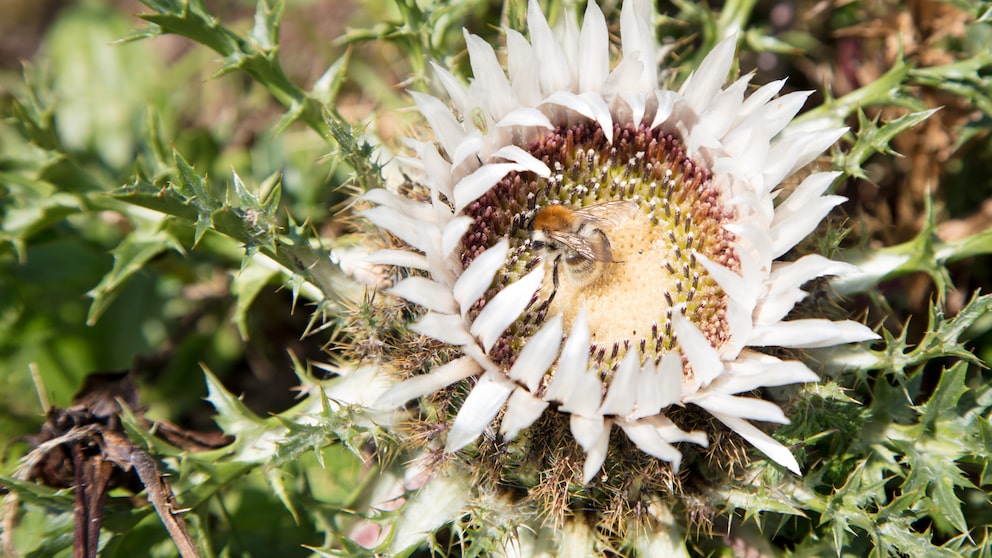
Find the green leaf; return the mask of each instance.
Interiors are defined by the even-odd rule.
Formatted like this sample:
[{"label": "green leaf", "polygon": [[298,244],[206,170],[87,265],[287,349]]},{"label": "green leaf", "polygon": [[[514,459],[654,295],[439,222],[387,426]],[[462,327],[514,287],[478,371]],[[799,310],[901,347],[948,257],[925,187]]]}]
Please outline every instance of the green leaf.
[{"label": "green leaf", "polygon": [[987,71],[992,65],[992,54],[989,50],[989,45],[987,40],[985,47],[966,59],[943,65],[913,69],[910,75],[912,82],[944,90],[969,101],[987,116],[992,116],[992,99],[988,85]]},{"label": "green leaf", "polygon": [[345,53],[334,62],[315,83],[310,95],[319,101],[326,107],[335,107],[337,96],[344,81],[347,73],[349,61],[352,49],[348,49]]},{"label": "green leaf", "polygon": [[789,487],[743,486],[734,486],[719,491],[719,500],[723,502],[728,510],[737,509],[745,511],[745,519],[767,512],[791,516],[806,517],[806,514],[796,501],[783,492]]},{"label": "green leaf", "polygon": [[173,187],[160,188],[142,180],[137,180],[134,184],[125,187],[111,194],[113,198],[128,203],[153,210],[164,214],[176,217],[191,224],[197,221],[197,213],[195,208],[188,204],[186,199]]},{"label": "green leaf", "polygon": [[977,427],[973,429],[977,431],[976,442],[976,447],[971,450],[979,456],[982,466],[982,470],[979,482],[980,486],[989,486],[992,482],[992,421],[976,414],[974,418]]},{"label": "green leaf", "polygon": [[157,12],[140,16],[158,27],[137,36],[152,36],[157,33],[171,33],[187,37],[210,48],[223,56],[224,63],[214,76],[218,76],[237,70],[244,71],[267,89],[273,97],[286,107],[294,120],[303,121],[325,139],[331,137],[322,117],[322,106],[287,78],[279,62],[275,45],[278,34],[278,24],[284,6],[280,0],[270,4],[264,0],[259,0],[255,25],[250,37],[244,37],[223,25],[210,15],[200,1],[184,2],[177,0],[142,0],[145,4]]},{"label": "green leaf", "polygon": [[18,529],[15,533],[10,533],[15,537],[14,541],[22,556],[29,558],[40,558],[70,556],[73,546],[73,527],[75,515],[70,508],[63,509],[26,503],[22,508],[17,518]]},{"label": "green leaf", "polygon": [[311,300],[325,303],[321,308],[339,307],[339,292],[356,289],[357,283],[345,275],[338,266],[331,262],[329,252],[312,241],[314,233],[309,223],[297,225],[290,215],[286,230],[282,231],[276,218],[282,191],[278,174],[271,176],[262,184],[257,194],[252,192],[234,172],[232,187],[226,191],[227,202],[223,203],[211,193],[206,178],[199,175],[179,153],[174,152],[178,178],[170,180],[165,187],[157,186],[140,177],[130,185],[113,194],[114,199],[142,206],[171,215],[195,226],[194,243],[198,242],[209,229],[241,242],[245,247],[245,256],[242,260],[242,267],[248,266],[254,255],[260,251],[277,263],[293,288],[294,298],[301,293]]},{"label": "green leaf", "polygon": [[283,480],[286,473],[277,467],[266,468],[265,475],[266,479],[280,501],[283,505],[290,513],[297,524],[300,524],[300,516],[293,502],[293,498],[288,494]]},{"label": "green leaf", "polygon": [[910,350],[907,345],[908,326],[897,338],[888,332],[884,332],[886,345],[882,351],[870,351],[875,355],[875,359],[864,359],[865,364],[861,372],[873,370],[881,370],[901,378],[905,378],[905,370],[937,358],[951,357],[978,364],[978,358],[965,344],[965,335],[968,329],[979,320],[987,316],[992,309],[992,295],[975,295],[953,318],[946,319],[937,304],[930,304],[928,326],[923,338]]},{"label": "green leaf", "polygon": [[[36,234],[63,220],[66,216],[77,213],[83,209],[79,200],[76,196],[63,193],[55,193],[32,201],[35,202],[21,207],[11,206],[6,210],[0,223],[0,242],[11,245],[22,263],[26,260],[26,246],[29,239]],[[0,182],[5,178],[0,175]]]},{"label": "green leaf", "polygon": [[901,56],[894,65],[883,75],[866,85],[838,99],[829,99],[820,106],[801,115],[794,120],[793,124],[822,120],[831,126],[842,126],[849,115],[870,106],[897,106],[916,112],[930,109],[920,99],[909,94],[903,88],[912,68]]},{"label": "green leaf", "polygon": [[279,25],[286,5],[283,0],[275,0],[270,3],[268,0],[258,0],[254,20],[254,25],[250,37],[261,50],[270,51],[277,48],[279,36]]},{"label": "green leaf", "polygon": [[74,497],[70,491],[54,489],[34,482],[25,481],[17,478],[0,476],[0,484],[17,493],[21,501],[33,503],[38,505],[55,507],[59,509],[71,510],[74,502]]},{"label": "green leaf", "polygon": [[[59,189],[66,192],[79,194],[102,193],[107,191],[109,178],[96,171],[83,167],[73,158],[67,155],[60,154],[47,161],[45,165],[39,169],[38,178],[54,185]],[[90,201],[96,201],[91,196]]]},{"label": "green leaf", "polygon": [[802,54],[800,50],[791,44],[769,33],[769,29],[759,28],[749,28],[744,35],[744,40],[750,48],[758,52],[770,52],[780,54],[793,56]]},{"label": "green leaf", "polygon": [[889,552],[898,556],[923,556],[937,558],[960,558],[960,553],[934,545],[930,531],[921,533],[911,528],[903,522],[893,522],[880,524],[874,527],[872,535],[876,543],[875,555],[882,556]]},{"label": "green leaf", "polygon": [[252,303],[264,287],[280,275],[279,270],[272,266],[263,265],[256,259],[244,267],[235,276],[231,286],[232,293],[236,296],[236,302],[233,319],[237,326],[242,339],[249,340],[249,333],[247,323],[247,312]]},{"label": "green leaf", "polygon": [[364,191],[383,185],[382,168],[375,156],[375,148],[367,141],[363,139],[364,133],[360,130],[356,130],[336,114],[327,116],[326,122],[329,130],[338,146],[338,155],[354,170],[351,179]]},{"label": "green leaf", "polygon": [[910,425],[892,424],[886,433],[891,445],[903,454],[903,461],[908,473],[900,489],[906,494],[915,494],[920,506],[942,531],[946,532],[952,529],[960,533],[968,532],[968,525],[962,510],[962,503],[955,493],[956,488],[975,488],[956,463],[968,454],[971,435],[967,429],[970,423],[962,406],[962,397],[969,391],[964,382],[967,367],[965,362],[959,362],[955,366],[945,369],[936,388],[925,404],[915,407],[919,422]]},{"label": "green leaf", "polygon": [[25,79],[31,95],[26,104],[16,98],[12,100],[12,106],[13,122],[21,131],[23,135],[39,147],[46,150],[57,150],[61,145],[54,124],[54,109],[50,107],[43,107],[38,99],[38,94],[33,89],[29,74],[31,67],[27,66],[25,70]]},{"label": "green leaf", "polygon": [[227,55],[238,49],[238,36],[224,28],[209,13],[201,0],[143,0],[144,4],[158,13],[152,14],[142,14],[142,18],[157,25],[157,29],[151,30],[161,33],[172,33],[185,36],[197,42],[205,45],[223,55]]},{"label": "green leaf", "polygon": [[213,214],[222,206],[209,190],[205,179],[200,176],[178,152],[174,152],[174,157],[179,173],[179,180],[173,184],[176,191],[185,198],[184,201],[186,205],[195,209],[197,214],[195,227],[194,246],[198,244],[205,232],[213,227]]},{"label": "green leaf", "polygon": [[320,460],[321,456],[319,450],[334,442],[337,438],[331,429],[322,424],[315,425],[303,424],[284,418],[280,417],[280,421],[287,431],[280,442],[274,460],[277,465],[295,460],[305,452],[314,452]]},{"label": "green leaf", "polygon": [[968,392],[965,381],[966,366],[962,362],[949,369],[945,369],[934,392],[928,401],[917,409],[920,414],[920,424],[926,433],[936,434],[938,422],[955,416],[955,411],[963,395]]},{"label": "green leaf", "polygon": [[845,154],[839,156],[834,160],[840,162],[846,174],[865,180],[869,180],[861,166],[870,157],[876,154],[897,155],[889,145],[893,138],[926,120],[941,109],[938,108],[909,113],[888,122],[879,127],[876,120],[869,120],[862,110],[858,109],[859,130],[855,137],[855,142],[851,149]]},{"label": "green leaf", "polygon": [[946,261],[950,263],[962,260],[966,260],[985,255],[992,254],[992,228],[987,229],[961,239],[945,243],[941,249],[946,255]]},{"label": "green leaf", "polygon": [[132,161],[137,144],[141,117],[155,91],[152,87],[153,77],[159,68],[159,58],[153,55],[147,44],[115,44],[115,40],[129,29],[130,24],[119,11],[92,3],[84,3],[62,13],[46,36],[46,48],[50,54],[54,116],[61,150],[68,153],[94,155],[112,169],[124,173]]},{"label": "green leaf", "polygon": [[463,513],[463,506],[471,492],[470,480],[463,475],[453,474],[448,476],[438,476],[434,478],[409,499],[400,511],[394,512],[396,519],[393,523],[393,529],[386,544],[390,553],[408,552],[420,545],[428,536],[443,525],[450,522]]},{"label": "green leaf", "polygon": [[952,458],[954,451],[948,451],[951,444],[945,443],[923,443],[912,449],[907,449],[907,454],[905,458],[910,469],[910,473],[902,487],[904,492],[917,494],[914,498],[930,518],[946,533],[950,527],[960,533],[965,533],[969,529],[962,510],[962,501],[954,494],[957,486],[970,487],[971,484],[963,474]]},{"label": "green leaf", "polygon": [[126,236],[112,252],[114,260],[113,267],[88,294],[93,299],[87,317],[87,325],[94,325],[119,293],[121,288],[134,274],[138,272],[154,257],[168,250],[173,250],[181,254],[185,253],[181,244],[167,229],[158,229],[152,232],[137,230]]},{"label": "green leaf", "polygon": [[[213,213],[213,217],[220,230],[238,231],[235,236],[245,244],[245,257],[242,261],[242,268],[246,267],[261,246],[268,248],[270,253],[275,253],[278,227],[275,216],[277,210],[281,192],[278,176],[272,176],[264,186],[263,200],[248,190],[237,173],[233,173],[233,191],[235,198],[234,203],[229,202],[221,209]],[[227,223],[221,221],[227,218],[233,218],[233,222]]]},{"label": "green leaf", "polygon": [[961,239],[945,243],[936,236],[936,216],[932,201],[928,195],[926,199],[927,219],[924,227],[914,239],[903,244],[877,249],[850,250],[844,254],[844,259],[860,267],[859,272],[834,279],[830,282],[840,293],[848,295],[867,291],[882,282],[913,273],[922,272],[928,274],[938,286],[938,296],[943,297],[951,284],[949,275],[945,266],[950,263],[992,253],[992,227]]},{"label": "green leaf", "polygon": [[266,421],[250,411],[238,397],[236,397],[227,390],[210,370],[204,367],[204,372],[207,384],[208,392],[207,401],[211,403],[217,412],[215,420],[225,434],[231,435],[240,438],[249,433],[255,434],[267,429]]}]

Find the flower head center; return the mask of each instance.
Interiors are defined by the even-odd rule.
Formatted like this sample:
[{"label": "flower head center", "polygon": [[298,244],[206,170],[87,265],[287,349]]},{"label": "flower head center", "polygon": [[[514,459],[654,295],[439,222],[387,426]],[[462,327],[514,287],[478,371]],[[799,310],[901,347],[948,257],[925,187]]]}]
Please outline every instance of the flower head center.
[{"label": "flower head center", "polygon": [[543,178],[513,172],[466,211],[476,221],[466,238],[466,262],[488,246],[473,246],[473,240],[510,237],[512,249],[505,271],[497,279],[494,289],[519,277],[537,265],[546,265],[545,283],[519,323],[508,331],[503,349],[511,362],[516,348],[550,315],[563,314],[567,330],[584,308],[592,340],[591,356],[604,373],[617,365],[629,349],[638,350],[642,357],[658,359],[678,344],[672,326],[673,312],[683,312],[717,348],[727,339],[726,295],[705,269],[697,254],[735,270],[739,266],[731,235],[723,226],[733,218],[733,210],[726,206],[711,181],[711,173],[688,158],[680,141],[671,135],[644,127],[615,126],[610,142],[598,126],[582,124],[560,128],[532,146],[529,152],[549,166],[552,176]]}]

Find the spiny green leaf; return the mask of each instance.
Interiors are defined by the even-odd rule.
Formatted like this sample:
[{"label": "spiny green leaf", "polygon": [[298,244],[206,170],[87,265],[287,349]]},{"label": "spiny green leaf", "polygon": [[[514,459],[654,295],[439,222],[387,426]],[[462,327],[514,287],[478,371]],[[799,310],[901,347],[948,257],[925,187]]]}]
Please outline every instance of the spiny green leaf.
[{"label": "spiny green leaf", "polygon": [[249,333],[247,325],[247,313],[249,308],[262,289],[279,275],[279,270],[273,267],[260,264],[257,260],[253,260],[251,264],[242,267],[240,272],[236,274],[232,283],[231,289],[236,298],[236,302],[233,319],[237,326],[242,339],[249,340]]},{"label": "spiny green leaf", "polygon": [[835,455],[846,450],[852,441],[862,436],[861,427],[863,423],[863,409],[861,404],[850,396],[841,385],[832,380],[819,383],[806,385],[802,387],[790,410],[790,424],[779,429],[777,435],[789,441],[808,447],[818,444],[821,438],[828,441],[830,455]]},{"label": "spiny green leaf", "polygon": [[[186,451],[172,445],[163,439],[155,435],[153,431],[147,429],[135,415],[133,410],[123,405],[120,414],[121,423],[127,433],[130,440],[151,454],[160,457],[174,457],[186,455]],[[154,424],[150,427],[154,430],[156,428]]]},{"label": "spiny green leaf", "polygon": [[868,179],[861,166],[870,156],[881,153],[891,155],[896,154],[889,145],[893,138],[927,119],[940,109],[932,109],[909,113],[878,126],[877,119],[869,120],[863,111],[858,109],[859,130],[855,137],[854,145],[847,153],[839,157],[846,174],[866,180]]},{"label": "spiny green leaf", "polygon": [[336,441],[337,437],[324,425],[318,424],[314,425],[301,423],[282,417],[278,418],[287,431],[280,443],[277,451],[274,457],[273,464],[278,465],[295,460],[303,453],[313,451],[320,461],[322,458],[320,450]]},{"label": "spiny green leaf", "polygon": [[43,108],[37,105],[37,101],[33,97],[25,105],[19,98],[13,98],[12,105],[13,121],[25,137],[43,149],[54,151],[59,149],[60,143],[54,124],[54,111],[51,107]]},{"label": "spiny green leaf", "polygon": [[718,491],[719,499],[728,510],[738,509],[744,511],[746,520],[765,512],[775,513],[792,516],[806,517],[806,514],[796,501],[784,494],[782,490],[773,487],[753,486],[742,486],[738,487],[731,487]]},{"label": "spiny green leaf", "polygon": [[157,12],[153,14],[141,14],[141,18],[158,25],[156,31],[181,35],[205,45],[223,55],[229,54],[237,49],[238,39],[237,35],[225,29],[210,15],[201,0],[143,0],[144,4]]},{"label": "spiny green leaf", "polygon": [[337,155],[343,158],[353,171],[352,180],[364,191],[377,187],[382,185],[382,168],[375,157],[375,150],[373,146],[363,139],[364,134],[360,131],[355,129],[337,115],[332,113],[326,120],[327,125],[338,146]]},{"label": "spiny green leaf", "polygon": [[844,484],[825,497],[807,496],[806,505],[815,504],[823,507],[816,511],[820,513],[820,526],[829,526],[829,532],[832,538],[834,547],[838,553],[845,547],[847,542],[858,529],[870,532],[875,524],[875,519],[867,509],[885,501],[885,484],[889,481],[885,472],[888,467],[884,460],[865,460],[859,462]]},{"label": "spiny green leaf", "polygon": [[226,204],[224,208],[214,213],[214,219],[218,220],[223,216],[233,216],[236,220],[225,227],[223,223],[217,223],[222,230],[241,231],[234,236],[245,244],[246,255],[242,262],[242,269],[246,266],[261,247],[266,247],[271,254],[277,252],[277,237],[278,225],[274,217],[279,198],[278,177],[268,180],[270,190],[264,194],[266,203],[261,202],[259,196],[248,190],[236,172],[233,175],[233,192],[236,199]]},{"label": "spiny green leaf", "polygon": [[115,199],[150,209],[168,215],[173,216],[190,223],[195,223],[197,216],[197,209],[187,203],[186,198],[179,194],[175,188],[171,187],[160,188],[149,182],[137,178],[133,184],[126,186],[111,194]]},{"label": "spiny green leaf", "polygon": [[901,56],[893,66],[883,75],[866,85],[840,98],[827,100],[824,104],[796,118],[794,123],[822,120],[834,126],[842,126],[850,114],[869,106],[899,106],[916,112],[925,111],[929,108],[919,99],[904,92],[904,85],[912,68]]},{"label": "spiny green leaf", "polygon": [[197,213],[194,246],[199,243],[206,231],[213,228],[213,215],[221,206],[220,202],[216,199],[210,191],[205,181],[176,150],[174,157],[179,174],[179,181],[172,183],[177,192],[183,196],[187,205],[195,209]]},{"label": "spiny green leaf", "polygon": [[967,422],[960,407],[961,397],[969,391],[964,384],[966,363],[960,363],[944,371],[936,389],[926,403],[916,408],[919,415],[919,423],[911,425],[892,425],[888,433],[892,444],[903,453],[908,473],[902,487],[905,493],[919,492],[922,506],[939,526],[946,531],[949,525],[959,532],[966,532],[968,528],[961,507],[961,503],[955,494],[956,487],[974,488],[972,484],[963,474],[956,462],[967,453],[966,442],[970,434],[965,430]]},{"label": "spiny green leaf", "polygon": [[865,373],[869,370],[882,370],[889,374],[904,378],[906,369],[940,357],[952,357],[977,364],[977,357],[965,345],[966,340],[961,338],[968,328],[992,309],[992,295],[975,295],[953,318],[945,319],[941,310],[935,303],[930,305],[928,330],[913,349],[907,348],[907,329],[902,330],[899,337],[892,336],[889,332],[885,332],[885,348],[880,351],[873,351],[877,358],[874,362],[867,364],[860,373]]},{"label": "spiny green leaf", "polygon": [[274,98],[287,107],[292,119],[304,122],[326,139],[331,136],[322,118],[322,106],[287,78],[279,62],[274,44],[278,34],[278,22],[282,12],[282,2],[274,2],[270,5],[264,0],[260,0],[255,29],[251,37],[244,37],[221,24],[207,12],[200,2],[172,0],[149,0],[144,3],[158,13],[141,15],[142,18],[158,26],[157,31],[185,36],[210,48],[223,56],[224,63],[215,75],[221,75],[237,70],[245,71],[268,90]]},{"label": "spiny green leaf", "polygon": [[355,282],[344,275],[339,267],[331,262],[328,251],[317,246],[312,248],[313,231],[309,223],[297,225],[289,215],[285,232],[280,235],[280,227],[276,219],[281,193],[281,187],[278,175],[269,176],[256,195],[245,185],[237,174],[233,174],[233,185],[225,197],[233,203],[222,203],[213,196],[205,179],[199,176],[179,153],[175,153],[178,180],[169,180],[169,186],[159,187],[140,177],[131,185],[113,194],[115,199],[149,208],[171,215],[195,226],[194,242],[198,241],[210,229],[245,244],[245,255],[241,266],[246,267],[259,250],[278,263],[293,289],[294,299],[301,294],[314,301],[329,300],[338,302],[337,292],[355,288]]},{"label": "spiny green leaf", "polygon": [[276,467],[271,467],[266,469],[265,474],[266,479],[280,501],[283,505],[290,513],[297,524],[300,524],[300,517],[292,498],[287,491],[283,479],[287,473]]},{"label": "spiny green leaf", "polygon": [[[304,452],[314,451],[319,462],[322,458],[321,449],[339,440],[343,440],[348,448],[361,457],[362,447],[377,431],[370,419],[363,415],[364,410],[335,405],[333,409],[328,403],[321,384],[310,384],[308,395],[292,408],[280,414],[264,419],[253,414],[235,397],[226,390],[204,366],[208,387],[208,400],[219,411],[215,420],[226,434],[235,435],[236,441],[226,450],[235,452],[239,461],[261,463],[277,466],[292,461]],[[322,408],[324,412],[317,414],[317,408]],[[333,382],[325,385],[333,386]]]},{"label": "spiny green leaf", "polygon": [[[306,421],[301,421],[298,416],[293,416],[287,413],[273,417],[284,427],[285,431],[273,460],[274,465],[295,460],[303,453],[313,451],[323,467],[321,449],[340,440],[357,457],[364,460],[363,448],[369,439],[375,438],[376,428],[368,428],[370,422],[362,408],[330,403],[322,386],[317,384],[311,384],[310,394],[307,401],[299,405],[307,408]],[[315,407],[319,401],[321,411],[317,415]],[[327,385],[332,386],[333,382]]]},{"label": "spiny green leaf", "polygon": [[963,394],[968,392],[965,381],[966,366],[962,362],[949,369],[945,369],[933,394],[928,401],[917,409],[920,414],[920,423],[925,433],[936,434],[938,421],[946,420],[950,417],[955,417],[955,411]]},{"label": "spiny green leaf", "polygon": [[986,48],[963,60],[947,64],[925,68],[916,68],[911,71],[910,76],[911,80],[918,83],[945,90],[970,101],[987,116],[992,116],[992,102],[986,76],[982,74],[992,65],[992,53]]},{"label": "spiny green leaf", "polygon": [[211,452],[189,453],[180,456],[178,473],[172,482],[174,489],[182,488],[181,497],[183,505],[193,508],[197,507],[216,495],[220,491],[231,486],[234,481],[240,478],[257,466],[257,463],[232,460],[231,447],[225,447]]},{"label": "spiny green leaf", "polygon": [[947,253],[946,260],[948,263],[975,258],[977,256],[992,254],[992,227],[969,236],[946,243],[940,251]]},{"label": "spiny green leaf", "polygon": [[338,93],[345,79],[351,54],[350,47],[345,53],[334,62],[315,83],[310,95],[327,107],[331,107],[335,106]]},{"label": "spiny green leaf", "polygon": [[974,234],[951,242],[941,241],[936,234],[936,214],[929,194],[926,199],[926,221],[924,227],[915,238],[905,243],[880,249],[848,251],[844,256],[845,260],[860,267],[859,272],[834,279],[830,282],[839,293],[848,295],[867,291],[882,282],[898,277],[918,272],[926,273],[932,278],[938,288],[938,296],[944,297],[951,284],[945,264],[982,255],[992,254],[992,228]]},{"label": "spiny green leaf", "polygon": [[247,432],[256,432],[266,427],[265,421],[250,411],[239,398],[230,393],[212,373],[204,366],[204,374],[206,379],[208,391],[207,401],[213,405],[217,412],[215,420],[225,434],[237,437]]},{"label": "spiny green leaf", "polygon": [[[933,338],[942,341],[945,345],[957,346],[961,349],[955,351],[953,355],[973,363],[979,362],[974,354],[960,344],[965,333],[976,321],[986,316],[992,309],[992,295],[980,295],[977,291],[966,304],[955,316],[948,320],[943,319],[943,313],[939,312],[936,306],[931,305],[930,318],[928,329]],[[952,354],[945,352],[942,356]]]},{"label": "spiny green leaf", "polygon": [[[26,242],[34,235],[63,220],[66,216],[80,212],[83,208],[79,199],[75,196],[63,193],[55,193],[32,201],[29,205],[8,207],[4,213],[0,227],[0,244],[7,243],[13,247],[22,263],[26,258]],[[4,176],[0,173],[0,181],[4,180]]]},{"label": "spiny green leaf", "polygon": [[172,250],[181,254],[185,253],[181,244],[166,228],[152,231],[135,230],[125,237],[117,247],[112,250],[114,261],[112,268],[88,294],[93,299],[87,317],[87,325],[94,325],[103,313],[115,299],[121,288],[131,277],[142,269],[151,259],[165,251]]},{"label": "spiny green leaf", "polygon": [[982,469],[979,484],[982,486],[989,486],[992,482],[992,423],[989,419],[975,414],[974,419],[976,426],[973,430],[977,432],[976,438],[977,446],[972,448],[972,452],[981,459]]},{"label": "spiny green leaf", "polygon": [[[73,529],[75,515],[71,509],[71,505],[67,508],[58,508],[53,506],[27,503],[23,507],[17,518],[18,525],[27,529],[29,535],[21,543],[26,543],[26,547],[22,548],[28,558],[42,558],[67,556],[71,554],[74,542]],[[21,538],[26,534],[21,532]]]},{"label": "spiny green leaf", "polygon": [[915,445],[901,444],[906,454],[905,458],[910,473],[902,487],[904,493],[913,494],[925,514],[931,517],[944,531],[948,531],[948,525],[958,532],[967,532],[968,527],[961,508],[962,503],[955,494],[955,486],[971,486],[954,461],[954,450],[950,448],[951,444],[945,441],[944,443],[930,442]]},{"label": "spiny green leaf", "polygon": [[35,482],[30,482],[11,477],[0,476],[0,484],[17,493],[19,498],[23,501],[45,506],[50,506],[65,510],[72,509],[74,498],[70,491],[50,488]]},{"label": "spiny green leaf", "polygon": [[259,188],[260,195],[255,199],[258,199],[259,207],[267,218],[274,225],[282,194],[282,179],[281,174],[274,174],[263,181]]},{"label": "spiny green leaf", "polygon": [[250,37],[260,48],[267,51],[275,49],[278,43],[280,22],[285,8],[285,3],[281,0],[274,0],[270,2],[267,0],[258,0],[254,20],[254,25]]},{"label": "spiny green leaf", "polygon": [[932,535],[928,532],[921,533],[911,528],[904,522],[888,522],[874,526],[873,538],[876,542],[875,555],[883,556],[890,552],[895,555],[906,556],[922,556],[938,558],[959,558],[960,554],[954,552],[935,545],[932,540]]}]

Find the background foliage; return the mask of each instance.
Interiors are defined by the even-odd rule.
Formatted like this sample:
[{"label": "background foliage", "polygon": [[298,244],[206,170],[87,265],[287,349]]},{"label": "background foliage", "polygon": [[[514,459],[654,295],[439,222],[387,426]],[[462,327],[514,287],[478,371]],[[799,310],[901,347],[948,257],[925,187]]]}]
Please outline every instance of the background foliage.
[{"label": "background foliage", "polygon": [[[469,75],[461,28],[499,42],[499,23],[523,30],[524,0],[322,2],[127,0],[5,3],[0,21],[0,378],[0,442],[12,448],[1,468],[7,489],[21,501],[4,534],[25,556],[65,556],[71,552],[72,493],[16,480],[18,461],[30,448],[19,437],[39,432],[48,406],[67,408],[88,373],[132,369],[145,416],[196,431],[221,430],[236,437],[233,446],[203,452],[179,451],[128,423],[131,439],[156,457],[169,478],[205,555],[309,555],[310,549],[357,554],[361,549],[342,536],[396,462],[371,460],[371,442],[389,449],[388,436],[319,396],[315,383],[330,374],[311,364],[335,362],[363,290],[334,265],[354,242],[347,206],[353,194],[378,184],[387,155],[362,138],[379,138],[389,150],[401,150],[400,136],[420,136],[405,90],[431,90],[428,59]],[[817,90],[806,117],[844,120],[852,130],[826,164],[844,170],[848,235],[818,236],[824,248],[852,261],[898,261],[857,284],[836,286],[869,324],[887,330],[886,340],[800,393],[779,439],[796,445],[806,476],[789,478],[757,461],[738,482],[676,512],[698,520],[688,539],[693,554],[728,554],[743,548],[770,555],[988,555],[992,472],[989,373],[981,363],[992,356],[990,298],[972,295],[990,283],[992,203],[992,26],[987,2],[757,1],[728,1],[721,10],[680,0],[661,7],[660,36],[672,46],[672,82],[679,82],[726,29],[744,28],[739,70],[757,72],[757,84],[789,76],[788,88]],[[101,540],[104,556],[175,555],[175,548],[151,507],[120,488],[108,501]],[[468,554],[454,530],[432,537],[426,546],[446,554]],[[573,2],[542,2],[552,15]]]}]

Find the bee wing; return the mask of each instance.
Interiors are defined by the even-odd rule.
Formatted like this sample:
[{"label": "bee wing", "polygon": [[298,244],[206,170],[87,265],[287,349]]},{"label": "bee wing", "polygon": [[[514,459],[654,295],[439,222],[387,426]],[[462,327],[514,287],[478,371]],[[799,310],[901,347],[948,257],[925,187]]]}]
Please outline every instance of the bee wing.
[{"label": "bee wing", "polygon": [[607,247],[605,256],[601,246],[592,243],[585,238],[565,231],[549,231],[548,236],[552,239],[565,246],[576,253],[583,258],[594,261],[607,261],[611,260],[611,254]]},{"label": "bee wing", "polygon": [[589,222],[598,227],[607,229],[616,228],[634,215],[638,208],[637,204],[626,200],[616,200],[583,207],[573,210],[575,216]]}]

